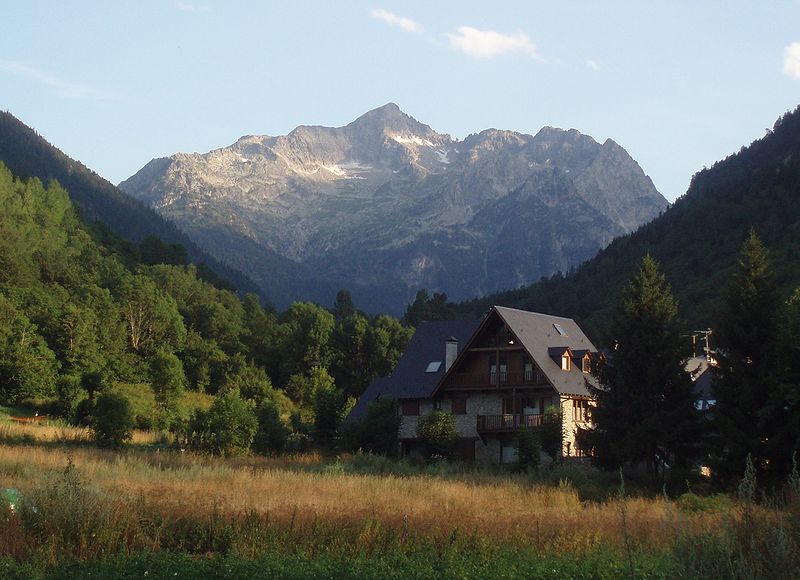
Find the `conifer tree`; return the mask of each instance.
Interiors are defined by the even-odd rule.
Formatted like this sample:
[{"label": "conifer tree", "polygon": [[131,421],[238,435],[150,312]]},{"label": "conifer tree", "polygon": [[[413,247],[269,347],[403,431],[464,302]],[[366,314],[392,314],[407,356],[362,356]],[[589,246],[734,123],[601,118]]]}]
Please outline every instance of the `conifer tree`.
[{"label": "conifer tree", "polygon": [[716,471],[723,476],[736,476],[744,471],[746,457],[750,454],[757,470],[763,471],[768,462],[768,443],[773,427],[763,412],[776,386],[776,339],[779,302],[777,291],[770,267],[768,253],[760,239],[751,231],[742,248],[734,276],[717,323],[718,366],[715,371],[713,390],[716,401],[713,414],[719,439]]},{"label": "conifer tree", "polygon": [[600,387],[593,390],[598,402],[591,415],[597,427],[594,434],[598,461],[606,467],[617,467],[626,463],[647,464],[655,474],[660,458],[671,464],[685,464],[692,458],[700,417],[695,409],[692,381],[685,370],[689,344],[681,335],[681,328],[677,320],[677,304],[655,260],[648,255],[642,261],[641,268],[625,289],[612,326],[614,345],[608,357],[596,365],[595,372]]},{"label": "conifer tree", "polygon": [[792,471],[792,458],[795,453],[800,452],[800,288],[797,288],[780,311],[777,334],[777,345],[775,355],[775,361],[777,365],[777,380],[761,415],[765,424],[771,426],[770,434],[766,442],[770,467],[776,478],[782,480]]}]

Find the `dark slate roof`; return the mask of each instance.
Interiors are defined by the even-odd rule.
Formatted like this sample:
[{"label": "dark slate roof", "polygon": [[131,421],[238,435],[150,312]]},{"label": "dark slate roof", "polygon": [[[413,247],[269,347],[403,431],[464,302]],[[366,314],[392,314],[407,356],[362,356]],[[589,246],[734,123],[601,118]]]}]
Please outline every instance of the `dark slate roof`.
[{"label": "dark slate roof", "polygon": [[686,369],[692,377],[694,384],[694,389],[695,399],[699,401],[706,401],[714,399],[711,389],[712,371],[705,356],[690,358],[686,364]]},{"label": "dark slate roof", "polygon": [[[557,363],[550,354],[556,346],[563,352],[567,346],[572,352],[583,350],[594,352],[598,351],[573,319],[496,306],[495,309],[543,372],[549,381],[560,394],[565,395],[591,396],[587,388],[587,381],[592,385],[596,384],[594,378],[583,372],[579,365],[573,365],[570,371],[561,370],[560,359]],[[561,336],[553,324],[559,324],[566,334]]]},{"label": "dark slate roof", "polygon": [[560,358],[570,349],[566,346],[557,346],[555,347],[548,347],[548,355],[553,358]]},{"label": "dark slate roof", "polygon": [[[365,391],[348,416],[348,421],[365,415],[370,402],[381,396],[390,396],[397,399],[410,399],[431,397],[438,383],[445,374],[445,344],[448,339],[457,338],[459,354],[480,324],[480,320],[456,320],[449,321],[422,322],[418,326],[396,368],[390,377],[376,379]],[[425,373],[428,364],[435,361],[442,361],[436,373]]]},{"label": "dark slate roof", "polygon": [[389,381],[389,378],[379,377],[374,379],[372,383],[367,387],[358,400],[345,419],[345,423],[365,416],[371,402],[375,401],[383,395],[387,389],[386,385]]}]

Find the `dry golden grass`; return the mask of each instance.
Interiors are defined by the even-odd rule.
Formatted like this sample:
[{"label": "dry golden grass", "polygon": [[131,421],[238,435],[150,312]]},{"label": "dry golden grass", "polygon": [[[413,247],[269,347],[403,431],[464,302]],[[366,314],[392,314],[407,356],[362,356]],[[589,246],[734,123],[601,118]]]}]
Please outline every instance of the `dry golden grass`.
[{"label": "dry golden grass", "polygon": [[[0,442],[7,441],[26,441],[40,443],[55,443],[78,444],[91,442],[93,437],[89,428],[67,425],[59,421],[45,421],[34,423],[20,423],[9,420],[0,422]],[[131,442],[135,444],[146,445],[157,443],[162,436],[157,431],[150,431],[134,430]]]},{"label": "dry golden grass", "polygon": [[572,488],[529,485],[524,478],[484,478],[473,481],[459,481],[426,476],[368,476],[318,472],[307,469],[318,457],[260,458],[224,460],[179,453],[130,451],[115,453],[86,448],[63,450],[24,445],[0,446],[0,485],[25,489],[40,484],[45,474],[64,469],[70,456],[80,477],[110,495],[140,500],[168,518],[199,517],[212,512],[224,515],[239,515],[253,511],[278,522],[322,522],[346,529],[360,528],[366,518],[375,517],[388,527],[408,526],[418,533],[443,535],[455,529],[489,539],[562,551],[582,552],[603,544],[622,545],[627,537],[646,550],[667,547],[678,533],[704,533],[720,525],[719,513],[691,514],[679,513],[670,501],[633,498],[596,503],[582,503]]}]

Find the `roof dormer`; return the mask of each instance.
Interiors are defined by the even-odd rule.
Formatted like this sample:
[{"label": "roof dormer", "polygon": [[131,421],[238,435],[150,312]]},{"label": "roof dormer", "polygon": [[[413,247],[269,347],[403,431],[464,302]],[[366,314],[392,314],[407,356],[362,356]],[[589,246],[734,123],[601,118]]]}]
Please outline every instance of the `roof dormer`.
[{"label": "roof dormer", "polygon": [[565,371],[570,371],[572,364],[572,353],[569,347],[563,346],[559,347],[548,347],[548,355]]},{"label": "roof dormer", "polygon": [[573,350],[572,354],[574,361],[579,365],[582,372],[585,373],[591,373],[591,366],[592,356],[590,350]]}]

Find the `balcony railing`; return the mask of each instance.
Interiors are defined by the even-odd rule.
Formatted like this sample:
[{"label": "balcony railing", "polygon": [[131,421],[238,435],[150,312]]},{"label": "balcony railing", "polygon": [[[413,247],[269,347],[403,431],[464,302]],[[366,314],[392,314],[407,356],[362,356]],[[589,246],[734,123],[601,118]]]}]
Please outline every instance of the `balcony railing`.
[{"label": "balcony railing", "polygon": [[546,385],[547,382],[543,374],[538,370],[518,371],[509,371],[474,373],[454,373],[449,377],[449,386],[469,387],[508,386],[541,385]]},{"label": "balcony railing", "polygon": [[477,415],[477,431],[514,431],[523,428],[532,428],[542,426],[542,414],[503,414],[499,415]]}]

